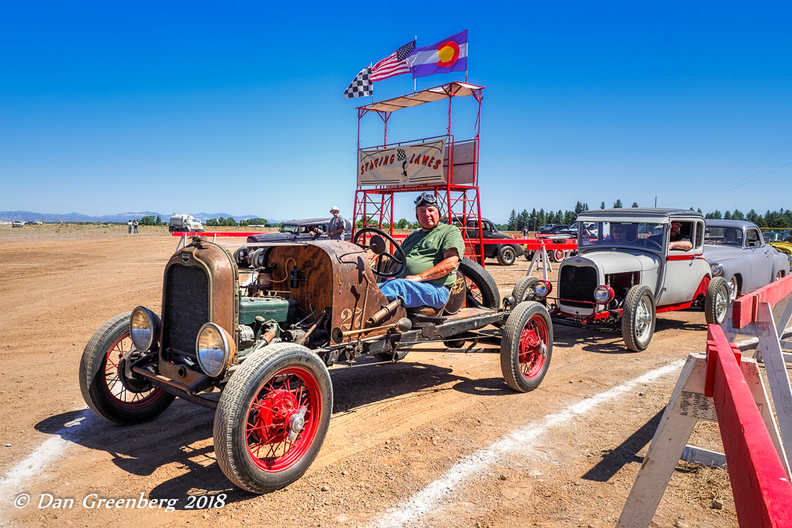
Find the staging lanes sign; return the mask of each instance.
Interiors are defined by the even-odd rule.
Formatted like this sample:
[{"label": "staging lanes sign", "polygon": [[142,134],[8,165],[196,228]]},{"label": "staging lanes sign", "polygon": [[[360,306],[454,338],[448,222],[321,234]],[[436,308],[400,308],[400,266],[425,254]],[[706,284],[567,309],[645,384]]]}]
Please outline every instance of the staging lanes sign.
[{"label": "staging lanes sign", "polygon": [[416,144],[405,145],[389,148],[361,150],[359,159],[358,186],[391,186],[442,183],[446,182],[443,165],[445,150],[445,139]]}]

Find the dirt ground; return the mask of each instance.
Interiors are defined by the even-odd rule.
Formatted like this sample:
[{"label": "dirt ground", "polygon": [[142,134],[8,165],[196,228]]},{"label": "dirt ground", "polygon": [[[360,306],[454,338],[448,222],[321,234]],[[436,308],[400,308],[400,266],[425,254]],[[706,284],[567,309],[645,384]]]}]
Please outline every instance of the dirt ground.
[{"label": "dirt ground", "polygon": [[[212,437],[213,411],[178,400],[156,420],[127,428],[104,423],[86,410],[76,378],[83,347],[101,323],[140,304],[160,310],[162,270],[178,241],[163,228],[141,227],[140,235],[127,235],[125,226],[27,226],[18,230],[0,225],[0,454],[1,526],[227,525],[280,526],[606,527],[615,525],[678,374],[679,368],[575,414],[567,409],[651,371],[678,362],[705,347],[704,314],[699,311],[662,313],[650,348],[642,353],[627,352],[619,336],[556,326],[552,362],[541,388],[527,394],[516,394],[503,383],[496,347],[481,353],[454,353],[436,346],[412,351],[403,362],[332,369],[334,408],[329,434],[316,461],[302,479],[278,492],[258,497],[232,487],[215,462]],[[651,526],[679,528],[738,526],[726,471],[681,463],[677,467]],[[487,263],[504,296],[528,268],[523,259],[509,269]],[[701,422],[689,443],[722,452],[717,425]],[[135,508],[107,508],[99,499],[139,499]],[[149,508],[151,500],[175,500],[170,507]]]}]

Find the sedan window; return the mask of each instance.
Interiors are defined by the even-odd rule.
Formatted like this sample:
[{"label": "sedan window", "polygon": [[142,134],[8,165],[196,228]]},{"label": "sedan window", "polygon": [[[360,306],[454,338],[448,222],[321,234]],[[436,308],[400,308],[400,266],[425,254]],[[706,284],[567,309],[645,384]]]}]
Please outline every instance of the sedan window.
[{"label": "sedan window", "polygon": [[757,229],[752,228],[747,230],[747,234],[748,246],[761,246],[761,238]]}]

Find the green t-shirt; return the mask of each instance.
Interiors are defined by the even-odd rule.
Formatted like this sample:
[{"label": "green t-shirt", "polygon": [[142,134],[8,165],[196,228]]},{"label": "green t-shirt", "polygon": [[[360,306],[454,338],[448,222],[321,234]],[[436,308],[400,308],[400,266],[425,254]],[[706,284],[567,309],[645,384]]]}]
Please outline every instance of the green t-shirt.
[{"label": "green t-shirt", "polygon": [[[443,255],[448,249],[456,248],[461,261],[464,254],[464,242],[460,230],[455,226],[441,223],[428,232],[420,228],[416,230],[405,239],[401,246],[406,256],[406,267],[401,277],[419,274],[435,266],[443,260]],[[439,286],[451,287],[456,279],[456,272],[452,271],[449,275],[425,282]]]}]

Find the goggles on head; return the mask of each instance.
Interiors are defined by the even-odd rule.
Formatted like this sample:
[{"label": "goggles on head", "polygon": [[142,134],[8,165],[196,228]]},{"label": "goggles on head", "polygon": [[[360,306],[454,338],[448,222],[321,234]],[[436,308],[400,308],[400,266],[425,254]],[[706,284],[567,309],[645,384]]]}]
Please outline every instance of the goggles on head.
[{"label": "goggles on head", "polygon": [[434,194],[427,192],[422,192],[414,201],[416,208],[422,206],[437,206],[437,200]]}]

